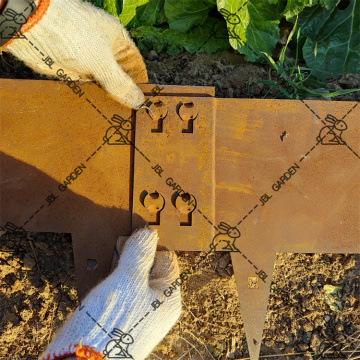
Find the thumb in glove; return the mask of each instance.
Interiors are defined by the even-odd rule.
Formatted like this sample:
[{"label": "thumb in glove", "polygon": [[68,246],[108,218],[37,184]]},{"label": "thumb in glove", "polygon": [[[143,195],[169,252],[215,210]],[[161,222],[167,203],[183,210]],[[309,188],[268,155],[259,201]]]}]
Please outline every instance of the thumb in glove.
[{"label": "thumb in glove", "polygon": [[92,290],[56,335],[40,360],[52,360],[74,355],[85,359],[98,360],[103,358],[132,357],[137,360],[144,360],[169,331],[180,316],[181,310],[181,303],[180,290],[173,292],[169,297],[164,295],[163,291],[180,275],[176,256],[174,252],[163,251],[155,252],[158,239],[157,231],[146,229],[141,229],[134,233],[126,243],[117,266],[110,276]]},{"label": "thumb in glove", "polygon": [[[41,0],[39,7],[23,26],[20,31],[25,35],[25,39],[13,39],[4,45],[9,52],[23,61],[35,71],[48,75],[56,77],[57,70],[62,69],[64,73],[73,80],[79,80],[83,81],[96,80],[116,100],[132,108],[138,109],[144,102],[144,95],[135,83],[148,83],[148,78],[146,68],[140,53],[126,30],[117,19],[104,11],[80,0]],[[54,61],[50,68],[43,60],[48,56]]]}]

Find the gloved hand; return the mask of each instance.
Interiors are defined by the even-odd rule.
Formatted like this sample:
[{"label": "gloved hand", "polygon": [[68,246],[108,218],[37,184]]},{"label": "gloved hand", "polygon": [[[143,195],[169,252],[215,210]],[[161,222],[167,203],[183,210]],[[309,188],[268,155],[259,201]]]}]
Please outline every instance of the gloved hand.
[{"label": "gloved hand", "polygon": [[[84,81],[95,80],[118,101],[130,107],[137,109],[142,105],[145,99],[143,94],[135,83],[148,83],[148,78],[146,68],[141,55],[125,28],[121,25],[120,21],[103,10],[80,0],[42,0],[36,11],[20,29],[27,39],[12,39],[2,47],[7,50],[37,72],[56,77],[56,71],[61,68],[70,79]],[[48,55],[54,62],[52,69],[43,61]]]},{"label": "gloved hand", "polygon": [[158,237],[156,230],[142,229],[137,231],[127,240],[117,266],[110,276],[93,289],[81,303],[72,316],[61,328],[42,356],[41,360],[52,360],[74,355],[82,359],[98,360],[116,358],[132,358],[136,360],[141,360],[145,358],[170,330],[180,316],[181,310],[181,298],[179,289],[167,297],[163,293],[179,275],[179,270],[175,252],[163,251],[156,252]]}]

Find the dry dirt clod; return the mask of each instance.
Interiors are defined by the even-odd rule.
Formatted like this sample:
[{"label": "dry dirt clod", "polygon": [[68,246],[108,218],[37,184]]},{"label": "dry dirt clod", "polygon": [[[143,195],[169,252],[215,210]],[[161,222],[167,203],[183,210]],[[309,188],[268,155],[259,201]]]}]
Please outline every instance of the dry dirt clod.
[{"label": "dry dirt clod", "polygon": [[312,334],[310,346],[313,351],[317,351],[320,347],[322,340],[320,336],[317,332],[315,332]]}]

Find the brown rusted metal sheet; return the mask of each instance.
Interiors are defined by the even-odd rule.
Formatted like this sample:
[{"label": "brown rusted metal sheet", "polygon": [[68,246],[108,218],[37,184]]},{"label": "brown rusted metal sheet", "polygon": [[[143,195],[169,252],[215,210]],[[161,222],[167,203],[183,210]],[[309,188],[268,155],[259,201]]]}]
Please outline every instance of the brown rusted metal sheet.
[{"label": "brown rusted metal sheet", "polygon": [[[117,235],[129,235],[131,231],[131,205],[130,201],[131,185],[130,164],[131,150],[130,146],[110,146],[104,143],[103,138],[111,126],[114,113],[129,117],[132,111],[122,107],[106,95],[104,91],[93,84],[80,85],[84,93],[81,98],[60,82],[46,81],[0,80],[2,98],[1,113],[1,225],[11,222],[23,227],[28,231],[68,232],[72,234],[76,273],[80,298],[104,276],[108,271],[113,250]],[[87,259],[95,259],[98,263],[97,271],[87,271]]]},{"label": "brown rusted metal sheet", "polygon": [[[149,222],[160,234],[160,245],[179,250],[215,250],[232,251],[233,264],[251,360],[258,358],[276,252],[359,252],[359,127],[356,122],[360,114],[358,104],[342,102],[214,99],[214,88],[163,86],[155,98],[151,93],[152,85],[142,85],[142,89],[149,98],[149,110],[142,109],[135,114],[112,100],[94,84],[81,84],[83,95],[75,94],[65,85],[59,82],[0,80],[3,104],[1,111],[1,226],[10,221],[27,230],[69,232],[73,233],[76,273],[81,297],[107,273],[117,235],[130,235],[131,229]],[[85,270],[88,259],[98,259],[99,267],[95,270]],[[176,191],[191,194],[187,201],[175,196]],[[175,187],[167,183],[168,178],[174,179]],[[67,185],[64,191],[58,187]]]},{"label": "brown rusted metal sheet", "polygon": [[[164,204],[169,203],[174,189],[167,180],[173,173],[177,174],[176,186],[191,175],[192,188],[204,177],[196,177],[191,169],[184,171],[184,167],[197,165],[197,159],[185,162],[178,170],[176,160],[169,165],[168,158],[180,159],[193,152],[186,137],[167,140],[175,133],[180,133],[179,128],[167,128],[165,156],[157,156],[161,153],[162,135],[151,133],[151,120],[145,115],[137,116],[142,125],[136,134],[136,145],[157,159],[154,164],[146,163],[142,154],[135,155],[134,212],[141,214],[142,226],[149,215],[145,207],[141,203],[141,191],[159,193],[163,197],[159,223],[153,223],[149,226],[159,230],[161,244],[171,249],[182,250],[209,250],[213,244],[219,246],[218,250],[237,250],[232,252],[234,270],[251,359],[258,359],[270,288],[272,273],[277,252],[305,252],[358,253],[360,249],[359,240],[359,152],[359,127],[356,121],[359,115],[359,108],[355,108],[353,103],[330,103],[325,101],[303,102],[270,100],[266,101],[252,100],[215,99],[216,123],[215,129],[216,137],[215,149],[216,163],[216,216],[213,222],[212,212],[202,211],[194,215],[192,226],[182,228],[181,237],[177,238],[179,226],[179,215],[170,204],[166,213]],[[348,128],[343,134],[346,144],[326,144],[326,133],[340,142],[339,138],[333,135],[331,129],[326,127],[331,116],[347,124]],[[198,241],[198,236],[193,236],[193,231],[202,225],[211,230],[223,221],[223,226],[225,234],[218,233],[213,240],[206,234]],[[204,106],[199,106],[198,117],[211,125],[208,109],[213,109],[213,99],[200,99]],[[229,249],[225,244],[235,244],[235,248]],[[163,179],[155,172],[163,170]],[[175,113],[171,120],[176,122],[178,118]],[[203,203],[199,200],[196,205],[200,209]],[[135,222],[134,229],[140,224]]]},{"label": "brown rusted metal sheet", "polygon": [[[209,221],[215,218],[215,135],[214,98],[195,97],[191,99],[176,96],[168,97],[159,96],[149,105],[150,111],[142,109],[137,114],[137,119],[135,141],[136,145],[134,169],[134,182],[133,215],[133,229],[149,224],[158,229],[159,237],[162,245],[172,249],[183,250],[207,250],[215,234],[214,229],[209,223],[203,220],[201,214],[207,214]],[[157,212],[155,222],[151,219],[151,211]]]},{"label": "brown rusted metal sheet", "polygon": [[[360,157],[359,124],[360,106],[351,102],[303,101],[264,101],[250,100],[216,99],[216,223],[223,221],[239,229],[241,236],[235,241],[240,252],[232,252],[233,265],[251,359],[258,359],[267,307],[273,269],[277,252],[312,253],[318,252],[337,253],[360,253],[359,232],[359,171]],[[329,114],[346,123],[348,128],[341,135],[347,145],[323,145],[318,137],[325,125],[332,125],[327,120]]]},{"label": "brown rusted metal sheet", "polygon": [[[0,79],[0,85],[2,102],[0,147],[1,155],[1,190],[0,226],[4,228],[9,221],[29,231],[67,232],[72,234],[79,297],[81,298],[100,280],[107,275],[117,235],[131,235],[131,223],[132,187],[133,171],[132,166],[134,149],[123,141],[121,135],[126,136],[128,140],[134,140],[134,132],[121,128],[120,119],[130,119],[134,123],[134,112],[114,101],[100,88],[93,83],[81,84],[81,92],[76,94],[61,82]],[[161,93],[168,96],[183,94],[196,97],[214,97],[214,87],[161,86]],[[148,99],[154,98],[152,91],[155,85],[145,84],[140,86]],[[88,260],[96,260],[98,265],[96,271],[88,269]]]}]

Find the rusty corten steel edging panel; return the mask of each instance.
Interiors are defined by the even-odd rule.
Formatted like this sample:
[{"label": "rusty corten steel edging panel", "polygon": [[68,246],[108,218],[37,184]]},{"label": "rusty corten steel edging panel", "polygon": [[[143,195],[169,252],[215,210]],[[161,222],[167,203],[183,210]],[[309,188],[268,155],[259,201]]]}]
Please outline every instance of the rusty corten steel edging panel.
[{"label": "rusty corten steel edging panel", "polygon": [[[110,141],[119,138],[113,126],[119,125],[111,119],[115,113],[126,119],[130,116],[131,110],[122,106],[110,98],[105,91],[93,83],[80,84],[81,94],[76,94],[62,82],[0,79],[0,87],[2,96],[1,119],[1,191],[0,226],[4,226],[8,222],[12,222],[29,231],[67,232],[72,234],[79,297],[81,298],[100,280],[105,277],[108,271],[117,235],[131,235],[132,175],[132,163],[133,149],[129,146],[108,145],[102,137],[115,135]],[[163,94],[192,95],[208,97],[214,96],[214,87],[169,86],[165,85],[160,87]],[[156,86],[149,84],[139,85],[148,99],[155,98],[151,90]],[[96,259],[98,264],[96,271],[87,270],[87,259]],[[68,176],[73,177],[65,192],[59,189],[59,184],[64,182]]]},{"label": "rusty corten steel edging panel", "polygon": [[[312,253],[316,252],[343,253],[360,253],[359,226],[360,203],[359,198],[359,123],[360,107],[351,102],[301,101],[272,100],[266,101],[248,100],[216,99],[216,223],[223,221],[238,228],[242,236],[235,240],[239,251],[231,254],[250,355],[253,360],[258,359],[267,307],[272,275],[277,252]],[[324,123],[328,125],[329,114],[346,122],[348,128],[341,136],[347,145],[323,145],[317,137],[324,134]],[[285,130],[288,136],[280,138]]]},{"label": "rusty corten steel edging panel", "polygon": [[[131,116],[131,110],[123,107],[108,97],[104,91],[94,84],[82,84],[83,96],[77,95],[61,82],[47,81],[1,80],[0,84],[2,96],[1,117],[1,226],[10,221],[30,231],[68,232],[72,234],[76,276],[80,298],[92,287],[107,274],[109,267],[117,235],[129,235],[131,231],[131,209],[130,194],[132,190],[130,161],[132,149],[128,146],[110,146],[104,143],[104,137],[111,127],[112,117],[116,113],[126,117]],[[96,259],[98,264],[97,271],[87,271],[87,259]],[[64,182],[69,182],[65,189]]]},{"label": "rusty corten steel edging panel", "polygon": [[[176,96],[168,97],[159,96],[154,103],[149,105],[151,112],[142,109],[137,113],[135,142],[136,147],[134,167],[133,230],[148,224],[152,227],[158,229],[160,244],[170,249],[183,250],[208,250],[214,236],[214,224],[210,225],[211,221],[215,216],[215,132],[214,99],[199,97],[190,99]],[[186,194],[192,195],[186,200]]]},{"label": "rusty corten steel edging panel", "polygon": [[[216,170],[216,214],[206,214],[202,219],[210,228],[222,221],[238,228],[242,234],[239,238],[229,237],[238,248],[232,254],[234,269],[251,359],[258,359],[271,278],[276,251],[313,252],[359,252],[359,193],[357,185],[359,143],[357,123],[359,110],[354,103],[276,101],[272,100],[210,99],[212,88],[191,99],[184,94],[195,94],[191,87],[177,90],[174,86],[168,93],[164,92],[150,105],[155,116],[161,113],[160,99],[162,94],[166,95],[165,102],[173,103],[177,99],[199,105],[199,116],[208,111],[210,118],[201,123],[209,121],[215,135],[216,166],[207,167]],[[114,113],[125,116],[128,110],[108,98],[104,91],[93,84],[81,85],[88,101],[81,102],[67,86],[57,82],[0,80],[0,85],[10,104],[6,105],[5,119],[2,123],[1,149],[4,153],[1,164],[2,184],[1,222],[12,221],[28,230],[72,232],[77,278],[80,287],[80,297],[106,273],[117,234],[130,235],[131,182],[130,147],[104,144],[100,148],[92,146],[106,134],[120,137],[119,130],[109,131],[110,124],[99,125],[98,119],[111,118]],[[344,120],[349,125],[343,135],[346,145],[322,145],[316,139],[328,114]],[[156,185],[159,192],[171,189],[151,167],[170,157],[171,153],[158,151],[146,175],[149,179],[141,178],[142,185]],[[86,167],[65,192],[54,191],[75,168],[68,169],[67,163],[76,164],[86,155]],[[165,234],[161,239],[162,244],[171,248],[182,247],[184,240],[172,241],[171,227],[165,227],[160,214],[160,225],[152,225]],[[157,124],[143,108],[138,114],[137,125],[144,126]],[[171,119],[181,114],[187,118],[195,107],[176,107],[178,113],[171,107]],[[85,270],[86,260],[93,257],[102,259],[96,272]],[[276,191],[272,187],[295,163],[295,171]],[[194,250],[202,250],[211,239],[207,236],[206,241],[188,244]],[[147,139],[141,137],[137,144],[136,157],[146,155],[140,143]],[[41,86],[43,98],[39,98],[32,88]],[[289,134],[282,142],[280,136],[284,130]],[[62,117],[49,121],[59,110]],[[197,178],[187,179],[190,188]],[[134,204],[138,200],[139,190],[135,190]],[[202,208],[202,198],[196,205],[198,210]],[[165,202],[172,207],[171,200],[165,196]],[[184,137],[195,134],[178,132]],[[135,187],[140,178],[135,174]],[[23,120],[25,111],[30,120]],[[69,145],[69,139],[79,140]],[[200,181],[211,183],[200,176]],[[226,234],[217,239],[226,240]],[[53,192],[55,197],[46,199]],[[182,168],[173,170],[181,173]],[[175,162],[168,162],[175,168]],[[3,214],[6,206],[6,220]],[[31,214],[26,213],[33,206]],[[163,176],[168,168],[164,167]],[[15,140],[22,139],[22,144]]]},{"label": "rusty corten steel edging panel", "polygon": [[[326,117],[331,114],[340,120],[355,105],[350,102],[340,102],[314,101],[307,102],[320,119],[315,115],[300,101],[273,100],[263,101],[259,107],[257,100],[250,100],[216,99],[216,156],[217,222],[227,219],[232,226],[251,227],[248,231],[260,239],[267,230],[271,239],[271,248],[283,252],[350,252],[358,249],[359,231],[359,167],[360,139],[358,119],[360,114],[360,106],[354,109],[345,119],[348,128],[341,134],[346,145],[324,145],[318,142],[319,133],[324,126],[321,119],[327,124]],[[266,194],[272,197],[263,205],[259,198]],[[288,135],[283,141],[279,138],[284,130]],[[285,174],[288,179],[279,180]],[[249,214],[255,205],[259,206]]]},{"label": "rusty corten steel edging panel", "polygon": [[[323,131],[328,113],[347,114],[354,105],[349,103],[314,102],[316,110],[323,118],[312,113],[303,102],[285,101],[262,101],[262,108],[256,100],[216,99],[216,225],[225,220],[231,226],[241,229],[242,234],[236,241],[238,251],[232,253],[234,269],[251,358],[258,359],[272,275],[277,251],[300,252],[359,252],[359,197],[357,177],[359,166],[359,143],[357,125],[354,120],[358,113],[354,111],[349,119],[352,123],[347,134],[348,144],[328,147],[317,138]],[[169,192],[155,171],[157,165],[174,172],[172,166],[168,167],[163,159],[146,170],[136,163],[144,162],[139,153],[135,159],[134,211],[142,211],[142,219],[148,219],[149,215],[140,203],[140,192],[145,189],[165,194],[164,200],[170,201],[172,187]],[[191,236],[191,227],[185,229],[186,235],[175,239],[178,222],[169,216],[174,225],[168,227],[168,220],[150,226],[159,230],[161,244],[171,249],[186,250],[209,250],[209,240],[206,234],[199,245],[196,240],[184,245]],[[155,156],[158,149],[151,150],[151,144],[158,142],[156,133],[150,140],[145,136],[151,132],[148,124],[137,133],[136,138],[140,148],[145,148]],[[316,171],[306,165],[318,149],[314,162]],[[178,144],[169,154],[182,154]],[[169,210],[174,218],[178,215],[170,205]],[[165,218],[163,214],[164,208],[161,212],[161,222]],[[287,134],[285,139],[281,136],[285,130]],[[304,116],[304,110],[308,111],[308,117]],[[182,143],[183,138],[173,140]],[[148,117],[144,115],[143,125]],[[337,211],[329,211],[333,206]],[[202,206],[200,200],[196,206]],[[137,190],[136,183],[141,184]],[[196,177],[191,180],[196,183]]]}]

